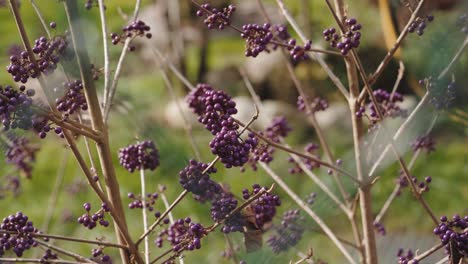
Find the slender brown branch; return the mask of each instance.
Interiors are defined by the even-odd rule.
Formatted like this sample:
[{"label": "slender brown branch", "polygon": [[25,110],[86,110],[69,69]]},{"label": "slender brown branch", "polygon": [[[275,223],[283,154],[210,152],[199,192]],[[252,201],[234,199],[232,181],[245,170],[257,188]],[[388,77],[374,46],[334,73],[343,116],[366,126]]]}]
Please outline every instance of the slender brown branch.
[{"label": "slender brown branch", "polygon": [[459,58],[468,44],[468,37],[466,37],[464,41],[454,56],[451,61],[447,66],[439,75],[437,79],[441,79],[445,76],[452,66]]},{"label": "slender brown branch", "polygon": [[89,259],[78,254],[61,248],[42,241],[40,240],[35,239],[34,241],[39,244],[47,248],[54,250],[54,251],[73,258],[78,261],[86,263],[89,263],[98,264],[98,263]]},{"label": "slender brown branch", "polygon": [[[44,260],[43,259],[25,258],[0,258],[0,262],[3,263],[18,262],[18,263],[22,262],[27,263],[43,263]],[[50,263],[67,264],[81,264],[85,262],[70,261],[64,260],[46,260]]]},{"label": "slender brown branch", "polygon": [[444,247],[444,245],[443,244],[439,244],[432,247],[426,251],[421,254],[416,254],[418,255],[414,258],[412,259],[419,261],[420,261],[424,259],[440,249]]}]

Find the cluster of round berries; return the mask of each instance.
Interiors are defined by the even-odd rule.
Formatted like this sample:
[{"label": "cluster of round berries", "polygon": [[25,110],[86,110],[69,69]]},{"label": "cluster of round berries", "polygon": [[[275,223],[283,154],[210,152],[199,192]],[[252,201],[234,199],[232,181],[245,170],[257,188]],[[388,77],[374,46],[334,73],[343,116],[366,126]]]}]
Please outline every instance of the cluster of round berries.
[{"label": "cluster of round berries", "polygon": [[[273,218],[276,214],[276,207],[281,205],[281,201],[278,195],[267,193],[263,193],[260,197],[256,198],[253,202],[249,204],[246,208],[250,209],[249,211],[253,213],[253,217],[255,220],[255,225],[262,230],[265,224],[271,222]],[[259,184],[254,184],[250,193],[247,189],[243,189],[243,198],[246,200],[258,193],[263,189]]]},{"label": "cluster of round berries", "polygon": [[360,43],[361,35],[360,31],[362,27],[362,25],[358,23],[355,18],[350,18],[345,20],[344,26],[346,30],[341,36],[334,27],[328,28],[323,31],[323,36],[326,41],[329,42],[331,47],[336,48],[340,50],[341,54],[345,55],[353,48],[359,47]]},{"label": "cluster of round berries", "polygon": [[404,249],[400,248],[397,253],[398,261],[399,264],[417,264],[420,263],[416,260],[412,258],[414,258],[414,254],[411,249],[408,250],[405,255]]},{"label": "cluster of round berries", "polygon": [[197,16],[201,17],[205,16],[204,22],[209,29],[215,29],[223,30],[227,26],[231,25],[231,17],[236,10],[236,7],[232,4],[228,6],[223,8],[222,10],[218,10],[217,8],[211,7],[211,5],[207,3],[200,5],[200,9],[196,13]]},{"label": "cluster of round berries", "polygon": [[47,249],[41,258],[40,263],[51,263],[49,262],[47,261],[49,260],[54,260],[58,259],[58,255],[57,254],[52,252],[50,249]]},{"label": "cluster of round berries", "polygon": [[220,90],[216,90],[208,84],[198,84],[195,90],[191,91],[188,95],[186,100],[194,113],[198,115],[198,121],[204,125],[206,129],[210,131],[215,136],[223,127],[227,127],[231,130],[238,129],[239,126],[235,123],[231,116],[237,113],[236,104],[228,94]]},{"label": "cluster of round berries", "polygon": [[[120,43],[125,43],[125,39],[130,38],[134,38],[138,36],[145,37],[149,40],[152,36],[153,35],[149,32],[151,28],[147,25],[141,20],[137,20],[122,28],[123,32],[123,33],[119,35],[119,34],[115,33],[111,33],[112,43],[112,44],[116,45]],[[130,45],[128,49],[130,50],[128,51],[133,51],[137,48],[134,46]]]},{"label": "cluster of round berries", "polygon": [[156,246],[161,248],[165,239],[170,242],[172,246],[173,251],[178,252],[182,251],[186,249],[191,251],[197,249],[201,249],[201,240],[207,233],[205,229],[201,224],[197,223],[193,223],[191,219],[188,217],[184,219],[178,219],[170,226],[166,229],[160,232],[155,242]]},{"label": "cluster of round berries", "polygon": [[11,249],[18,257],[22,256],[24,251],[36,246],[38,242],[35,242],[32,234],[39,231],[33,226],[33,222],[28,221],[28,217],[21,212],[16,213],[4,218],[0,225],[0,230],[5,231],[14,232],[12,233],[4,233],[0,238],[0,257],[4,255],[5,252]]},{"label": "cluster of round berries", "polygon": [[106,264],[112,264],[112,261],[109,255],[105,254],[104,255],[103,248],[99,247],[100,248],[93,248],[91,253],[92,255],[93,260],[97,261],[98,259],[99,263]]},{"label": "cluster of round berries", "polygon": [[465,34],[468,34],[468,13],[463,13],[462,16],[461,14],[457,20],[457,26],[461,28],[461,32]]},{"label": "cluster of round berries", "polygon": [[240,140],[237,130],[239,127],[231,116],[237,113],[236,104],[228,94],[220,90],[215,90],[210,86],[206,84],[198,84],[195,90],[191,91],[187,97],[187,101],[190,107],[198,116],[198,121],[205,125],[205,128],[209,130],[215,136],[210,143],[210,147],[213,154],[218,155],[225,167],[229,168],[233,166],[241,166],[247,162],[249,153],[256,146],[257,140],[250,136],[243,141]]},{"label": "cluster of round berries", "polygon": [[153,211],[154,209],[153,205],[154,205],[156,201],[159,197],[159,194],[156,192],[151,194],[151,193],[146,194],[146,198],[141,197],[141,195],[135,195],[135,194],[130,192],[129,194],[128,192],[128,198],[132,199],[132,202],[127,205],[131,209],[139,208],[137,209],[143,209],[143,205],[145,205],[145,208],[149,211]]},{"label": "cluster of round berries", "polygon": [[21,182],[19,177],[10,175],[4,175],[3,177],[2,184],[0,184],[0,199],[6,198],[5,197],[9,194],[7,193],[11,192],[13,196],[17,196],[20,192]]},{"label": "cluster of round berries", "polygon": [[[310,102],[310,108],[313,114],[314,113],[321,111],[325,111],[329,106],[329,104],[327,100],[323,98],[317,97],[316,97],[311,101]],[[307,110],[306,104],[302,96],[298,96],[297,102],[297,106],[298,110],[302,112],[306,112]],[[309,102],[309,98],[307,96],[306,100]]]},{"label": "cluster of round berries", "polygon": [[32,49],[33,53],[37,55],[36,61],[37,63],[37,67],[40,72],[37,72],[36,67],[32,62],[27,51],[22,51],[19,56],[13,54],[10,58],[10,63],[6,70],[12,75],[15,82],[19,82],[26,83],[30,77],[35,78],[41,73],[48,74],[52,72],[56,69],[61,56],[67,57],[67,44],[68,46],[67,36],[57,36],[50,40],[43,36],[35,40],[35,44]]},{"label": "cluster of round berries", "polygon": [[238,204],[238,200],[230,193],[222,193],[219,198],[212,202],[211,211],[211,217],[215,222],[224,221],[221,230],[223,233],[238,232],[243,232],[243,228],[245,224],[245,220],[242,216],[240,212],[235,213],[230,215],[231,212],[236,208]]},{"label": "cluster of round berries", "polygon": [[419,36],[420,36],[424,34],[424,29],[425,29],[427,25],[426,22],[431,22],[434,20],[434,16],[430,14],[423,18],[422,17],[418,17],[412,22],[408,28],[408,32],[411,33],[417,32],[415,33]]},{"label": "cluster of round berries", "polygon": [[0,86],[0,117],[4,130],[19,128],[25,130],[30,129],[33,125],[32,120],[35,115],[31,107],[33,103],[32,96],[34,96],[35,92],[34,90],[30,89],[26,91],[25,85],[20,86],[18,91],[14,89],[8,85],[4,87]]},{"label": "cluster of round berries", "polygon": [[430,77],[419,81],[419,85],[425,85],[427,89],[430,94],[429,102],[438,110],[443,110],[451,108],[456,95],[456,84],[452,79],[448,84],[444,84],[443,81],[438,81],[434,80]]},{"label": "cluster of round berries", "polygon": [[154,170],[158,167],[160,163],[159,158],[159,153],[157,149],[152,141],[144,141],[137,144],[131,145],[120,149],[118,155],[120,164],[127,170],[132,173],[136,170],[142,170],[140,169],[149,170]]},{"label": "cluster of round berries", "polygon": [[[377,102],[377,106],[384,117],[389,117],[393,118],[400,117],[404,117],[407,115],[407,111],[399,107],[399,103],[403,102],[403,97],[400,93],[396,92],[392,93],[392,94],[382,89],[373,90],[373,94]],[[379,119],[378,113],[374,105],[371,101],[368,105],[370,112],[369,117],[372,123],[372,124],[376,124]],[[363,115],[362,108],[360,108],[356,114],[359,117]]]},{"label": "cluster of round berries", "polygon": [[312,205],[315,203],[315,198],[316,200],[317,194],[314,192],[313,192],[309,194],[305,197],[304,201],[305,200],[307,204]]},{"label": "cluster of round berries", "polygon": [[434,141],[433,137],[428,134],[427,134],[417,138],[411,145],[414,152],[418,151],[419,150],[425,150],[427,154],[428,154],[433,151],[435,151],[435,146],[436,142]]},{"label": "cluster of round berries", "polygon": [[[291,157],[288,157],[288,162],[293,164],[295,166],[293,167],[288,169],[289,174],[298,174],[303,172],[303,171],[298,163]],[[310,170],[321,167],[319,163],[311,159],[307,158],[301,158],[305,166]],[[304,149],[306,153],[312,154],[319,149],[319,145],[314,143],[310,143],[306,145]]]},{"label": "cluster of round berries", "polygon": [[274,227],[277,234],[273,235],[268,238],[267,243],[274,253],[278,254],[278,253],[286,251],[290,248],[295,246],[300,240],[305,230],[303,225],[304,217],[300,215],[300,211],[296,209],[297,210],[289,210],[284,213],[280,225]]},{"label": "cluster of round berries", "polygon": [[373,224],[375,229],[376,229],[377,232],[383,236],[387,235],[386,234],[386,230],[383,224],[379,222],[374,222]]},{"label": "cluster of round berries", "polygon": [[[56,99],[56,106],[58,111],[64,112],[70,115],[74,114],[75,112],[79,112],[80,110],[85,111],[89,108],[87,104],[86,99],[83,93],[83,85],[80,79],[75,81],[65,82],[63,83],[63,87],[67,91],[63,97]],[[61,92],[61,89],[54,89],[55,92]]]},{"label": "cluster of round berries", "polygon": [[54,127],[45,116],[34,116],[36,117],[32,120],[33,128],[38,134],[41,139],[43,139],[46,137],[48,132],[49,132],[53,129],[54,131],[59,137],[64,138],[63,131],[61,127],[56,126]]},{"label": "cluster of round berries", "polygon": [[91,208],[91,204],[89,203],[84,203],[83,208],[85,209],[86,213],[81,216],[77,219],[78,223],[81,224],[91,230],[95,228],[98,222],[101,226],[107,227],[109,226],[109,222],[108,221],[104,219],[104,213],[110,211],[110,209],[108,205],[104,203],[101,206],[100,210],[98,210],[98,212],[91,214],[90,212]]},{"label": "cluster of round berries", "polygon": [[462,218],[459,214],[455,214],[450,221],[446,216],[439,217],[441,222],[433,231],[434,234],[439,236],[441,243],[445,245],[446,253],[450,253],[450,246],[454,250],[458,251],[458,253],[464,256],[468,256],[468,215],[466,215]]},{"label": "cluster of round berries", "polygon": [[[277,25],[273,25],[273,29],[275,34],[274,35],[279,39],[283,41],[286,41],[290,39],[291,37],[291,35],[289,34],[287,26],[283,24],[275,24]],[[275,46],[274,47],[275,49]]]},{"label": "cluster of round berries", "polygon": [[[285,117],[284,116],[274,117],[271,124],[263,131],[259,133],[272,141],[279,143],[281,138],[286,137],[292,129],[289,126]],[[256,146],[253,150],[248,162],[251,167],[255,172],[257,169],[257,162],[261,161],[268,164],[273,160],[273,156],[275,149],[267,144],[258,144],[258,140],[254,136],[253,134],[249,134],[249,137],[257,141],[255,144]],[[241,171],[244,172],[246,168],[242,168]]]},{"label": "cluster of round berries", "polygon": [[216,173],[216,168],[212,167],[207,171],[203,174],[202,172],[208,168],[208,164],[202,163],[192,159],[189,163],[183,170],[179,172],[179,182],[184,189],[192,193],[197,201],[203,202],[207,201],[211,201],[221,194],[222,190],[221,186],[210,178],[209,173]]},{"label": "cluster of round berries", "polygon": [[[425,181],[419,181],[415,176],[411,176],[411,178],[419,192],[420,193],[426,192],[429,191],[429,186],[432,181],[432,177],[430,176],[426,176],[424,180]],[[402,189],[409,186],[409,183],[406,178],[403,171],[401,171],[400,174],[399,178],[396,180],[396,184],[399,185],[400,189],[398,191],[397,195],[399,195]]]},{"label": "cluster of round berries", "polygon": [[33,166],[31,165],[35,162],[36,152],[40,149],[36,146],[32,145],[28,139],[24,137],[19,137],[11,140],[9,145],[5,154],[5,159],[6,163],[12,164],[21,172],[27,177],[25,178],[31,178]]},{"label": "cluster of round berries", "polygon": [[237,130],[233,129],[229,129],[229,127],[223,127],[215,136],[210,143],[211,152],[216,155],[220,157],[220,161],[224,164],[226,168],[239,167],[245,164],[249,159],[249,154],[251,150],[255,148],[259,141],[251,134],[243,141],[239,139]]}]

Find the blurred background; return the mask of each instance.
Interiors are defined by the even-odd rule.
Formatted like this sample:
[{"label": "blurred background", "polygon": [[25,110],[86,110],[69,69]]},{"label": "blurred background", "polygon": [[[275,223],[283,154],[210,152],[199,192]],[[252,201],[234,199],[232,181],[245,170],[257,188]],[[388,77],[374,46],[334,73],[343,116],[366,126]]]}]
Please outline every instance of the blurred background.
[{"label": "blurred background", "polygon": [[[118,165],[117,150],[139,140],[153,139],[160,151],[161,165],[155,172],[147,172],[147,192],[158,192],[158,185],[165,185],[167,198],[172,202],[183,189],[178,183],[178,172],[195,156],[184,130],[184,123],[160,73],[161,65],[153,50],[156,46],[192,83],[205,82],[234,96],[240,110],[239,118],[246,122],[253,114],[252,102],[239,70],[244,70],[264,104],[264,113],[254,127],[263,129],[273,115],[285,115],[293,129],[286,142],[301,151],[308,142],[319,143],[313,128],[296,109],[297,94],[280,53],[263,54],[255,59],[244,57],[245,43],[236,31],[228,29],[218,31],[206,29],[201,19],[195,16],[196,8],[190,1],[161,0],[142,2],[139,18],[151,26],[152,39],[134,39],[136,51],[129,53],[125,61],[109,123],[110,140],[124,204],[132,202],[126,196],[128,192],[139,193],[139,173],[131,174]],[[76,218],[83,214],[82,204],[89,201],[96,209],[100,203],[88,186],[84,177],[63,141],[52,134],[42,141],[36,135],[28,135],[40,149],[33,165],[32,177],[28,180],[0,157],[0,212],[2,217],[20,210],[29,216],[37,227],[50,233],[91,239],[105,236],[107,240],[113,240],[112,229],[99,227],[90,231],[76,223]],[[444,112],[438,112],[427,106],[417,123],[414,136],[428,127],[427,122],[436,114],[440,115],[431,134],[436,143],[436,152],[420,154],[411,173],[421,179],[432,175],[431,191],[424,195],[437,215],[468,214],[467,117],[467,74],[468,57],[465,52],[449,73],[454,76],[457,85],[454,107]],[[457,26],[457,19],[468,10],[466,2],[454,0],[430,0],[422,12],[435,15],[435,21],[429,24],[422,37],[411,33],[403,43],[399,57],[406,67],[399,90],[405,97],[404,107],[411,111],[425,91],[416,80],[438,75],[448,64],[466,37]],[[344,160],[344,168],[352,168],[352,135],[347,104],[317,62],[307,61],[294,65],[296,73],[311,97],[319,96],[328,100],[331,107],[317,116],[336,157]],[[348,2],[349,17],[356,17],[363,27],[359,54],[368,72],[374,71],[388,49],[386,42],[392,39],[392,32],[398,35],[408,18],[406,3],[395,0],[363,1]],[[437,243],[431,221],[406,188],[396,199],[382,222],[388,233],[384,236],[377,234],[381,263],[395,263],[397,248],[426,249]],[[312,248],[315,258],[330,263],[345,263],[328,238],[314,231],[319,228],[306,216],[307,230],[299,245],[277,256],[266,245],[259,251],[246,254],[240,233],[228,235],[239,249],[236,257],[251,263],[285,263]],[[303,174],[288,174],[289,164],[285,153],[277,153],[271,167],[305,200],[312,192],[317,195],[311,207],[341,236],[352,240],[352,234],[339,209]],[[324,1],[284,0],[306,35],[316,44],[329,48],[321,36],[324,29],[335,25]],[[0,66],[0,85],[14,84],[6,69],[10,54],[22,44],[7,3],[0,0]],[[262,170],[241,172],[238,168],[226,170],[219,165],[214,178],[238,194],[255,183],[271,186],[272,180]],[[85,10],[85,0],[80,0],[81,14],[85,24],[88,49],[92,61],[98,70],[103,67],[103,52],[98,7]],[[227,248],[226,239],[221,232],[215,232],[202,241],[202,250],[186,254],[185,263],[229,263],[221,254]],[[233,22],[237,26],[247,23],[265,23],[256,0],[222,1],[211,1],[212,6],[222,7],[233,3],[237,8]],[[379,172],[379,180],[372,192],[376,215],[392,190],[399,175],[399,166],[393,162]],[[109,32],[119,32],[133,14],[134,1],[114,0],[106,2]],[[188,196],[173,212],[175,219],[190,216],[193,220],[207,225],[211,223],[209,205],[198,203]],[[51,34],[60,35],[68,26],[61,1],[46,0],[36,2],[47,23],[54,21],[58,24]],[[21,1],[20,9],[31,41],[45,34],[29,1]],[[214,159],[207,146],[212,137],[185,108],[204,162]],[[374,87],[392,91],[398,71],[398,60],[393,60]],[[142,233],[141,211],[127,209],[127,221],[136,238]],[[274,1],[263,1],[267,12],[275,24],[288,24]],[[328,55],[326,61],[345,84],[346,72],[342,58]],[[169,73],[178,101],[182,103],[187,91],[179,80]],[[63,247],[72,249],[86,256],[91,256],[91,246],[61,243]],[[298,207],[277,187],[283,203],[278,214]],[[111,70],[114,70],[123,45],[111,45]],[[334,184],[324,168],[315,171],[327,183]],[[164,211],[164,204],[158,199],[155,210]],[[405,159],[409,161],[413,153],[408,144]],[[103,76],[96,81],[102,95]],[[117,251],[106,249],[106,253],[117,256]],[[83,139],[78,139],[81,149],[85,151]],[[158,255],[160,251],[154,246],[152,256]],[[77,71],[70,67],[71,75],[78,76]],[[34,79],[26,86],[37,87]],[[355,192],[352,184],[348,183],[349,192]],[[390,15],[388,20],[379,19],[385,14]],[[423,263],[434,263],[436,257]],[[270,234],[264,234],[264,242]],[[17,185],[17,189],[6,188]]]}]

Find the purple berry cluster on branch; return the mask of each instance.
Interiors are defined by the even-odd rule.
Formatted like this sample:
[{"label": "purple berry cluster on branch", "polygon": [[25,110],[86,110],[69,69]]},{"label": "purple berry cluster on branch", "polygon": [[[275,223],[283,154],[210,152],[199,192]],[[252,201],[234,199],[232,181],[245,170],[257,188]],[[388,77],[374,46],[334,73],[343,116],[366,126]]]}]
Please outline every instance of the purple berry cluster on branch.
[{"label": "purple berry cluster on branch", "polygon": [[57,254],[52,252],[52,250],[48,249],[47,249],[41,258],[41,263],[52,263],[47,260],[56,260],[58,259],[58,255]]},{"label": "purple berry cluster on branch", "polygon": [[247,162],[250,151],[255,148],[258,141],[251,135],[245,140],[241,140],[237,130],[239,127],[231,116],[237,113],[236,105],[230,96],[223,91],[214,89],[210,85],[204,84],[198,84],[196,88],[190,92],[186,99],[190,107],[198,116],[198,121],[204,125],[206,129],[210,131],[215,136],[210,143],[212,153],[219,156],[222,163],[228,168],[235,166],[237,167],[241,166]]},{"label": "purple berry cluster on branch", "polygon": [[414,259],[415,256],[412,250],[410,249],[407,250],[406,255],[404,249],[400,248],[397,253],[398,263],[401,264],[416,264],[420,263],[418,261]]},{"label": "purple berry cluster on branch", "polygon": [[[257,228],[263,229],[265,224],[271,222],[276,214],[276,207],[281,206],[281,201],[278,195],[269,193],[264,193],[258,197],[245,207],[246,214],[248,219],[254,219],[254,223]],[[252,191],[250,192],[246,189],[242,190],[243,195],[243,199],[246,200],[260,192],[262,189],[261,185],[255,184],[252,187]],[[262,188],[267,188],[266,186]]]},{"label": "purple berry cluster on branch", "polygon": [[436,142],[435,142],[433,137],[431,135],[427,134],[419,137],[411,143],[411,146],[414,152],[418,151],[419,150],[425,150],[427,154],[428,154],[436,150],[435,147]]},{"label": "purple berry cluster on branch", "polygon": [[452,254],[454,250],[460,255],[464,257],[468,257],[468,214],[462,217],[456,213],[450,220],[445,216],[440,217],[440,224],[432,231],[435,235],[439,236],[441,242],[445,247],[447,254]]},{"label": "purple berry cluster on branch", "polygon": [[[273,119],[271,124],[263,131],[259,132],[263,136],[274,142],[279,143],[281,139],[286,137],[292,129],[287,122],[286,118],[283,116],[278,116]],[[268,164],[273,160],[273,156],[275,149],[268,144],[264,143],[259,144],[257,139],[255,138],[253,134],[249,134],[249,136],[252,140],[256,140],[256,147],[252,151],[248,162],[251,167],[255,172],[257,169],[257,163],[260,161]],[[245,172],[245,169],[240,170]]]},{"label": "purple berry cluster on branch", "polygon": [[[307,96],[306,101],[310,103],[310,108],[313,114],[314,113],[321,111],[325,111],[329,106],[329,104],[327,100],[323,98],[317,97],[310,101],[308,97]],[[304,100],[302,96],[298,96],[297,102],[297,106],[298,110],[302,112],[306,112],[307,110],[306,102]]]},{"label": "purple berry cluster on branch", "polygon": [[375,229],[380,235],[384,236],[386,235],[386,231],[385,227],[382,223],[378,222],[374,222],[373,224]]},{"label": "purple berry cluster on branch", "polygon": [[[298,174],[303,172],[303,171],[299,164],[291,157],[289,157],[287,161],[295,166],[293,167],[288,169],[289,174]],[[319,168],[320,164],[317,162],[311,159],[307,158],[301,158],[301,160],[304,164],[309,170],[313,170],[315,168]],[[319,145],[315,143],[308,143],[304,148],[305,152],[310,153],[308,154],[313,154],[319,149]]]},{"label": "purple berry cluster on branch", "polygon": [[197,201],[203,202],[208,201],[212,201],[216,198],[222,193],[222,189],[220,185],[216,182],[210,179],[210,173],[216,173],[216,168],[212,167],[204,173],[203,172],[208,168],[208,164],[202,163],[192,159],[189,163],[183,170],[179,172],[179,182],[184,189],[192,193],[194,197]]},{"label": "purple berry cluster on branch", "polygon": [[163,247],[163,243],[166,239],[172,246],[173,251],[178,252],[182,251],[186,249],[190,251],[201,248],[201,240],[207,233],[206,229],[199,223],[195,223],[188,217],[184,219],[178,219],[171,225],[166,229],[162,230],[155,241],[156,246],[160,248]]},{"label": "purple berry cluster on branch", "polygon": [[25,86],[20,86],[18,91],[14,89],[8,85],[4,87],[0,86],[0,117],[4,130],[19,128],[25,130],[30,129],[33,125],[33,118],[36,116],[32,108],[33,101],[31,97],[35,95],[35,91],[31,89],[26,90]]},{"label": "purple berry cluster on branch", "polygon": [[432,22],[434,20],[434,16],[430,14],[423,17],[417,17],[410,25],[407,32],[412,33],[417,32],[415,33],[419,36],[421,36],[423,35],[428,23]]},{"label": "purple berry cluster on branch", "polygon": [[445,110],[449,109],[453,106],[453,102],[456,96],[456,90],[457,86],[454,80],[450,80],[448,83],[443,80],[434,80],[431,76],[422,80],[418,80],[420,85],[424,85],[428,91],[430,95],[429,102],[438,110]]},{"label": "purple berry cluster on branch", "polygon": [[[385,117],[395,118],[400,117],[406,117],[408,112],[400,107],[400,103],[404,101],[403,95],[397,92],[390,93],[382,89],[373,90],[373,94],[377,102],[377,106],[384,118]],[[380,119],[375,105],[371,102],[367,105],[370,112],[367,116],[370,120],[372,125],[375,125]],[[363,117],[366,113],[366,108],[361,106],[356,113],[356,117]]]},{"label": "purple berry cluster on branch", "polygon": [[104,203],[102,203],[101,208],[95,213],[90,214],[91,208],[91,204],[89,203],[84,203],[83,208],[85,209],[86,213],[85,213],[77,219],[78,223],[86,227],[91,230],[95,228],[99,222],[101,226],[106,227],[110,226],[108,221],[104,219],[105,213],[110,211],[110,209],[108,205]]},{"label": "purple berry cluster on branch", "polygon": [[146,197],[141,197],[141,195],[135,195],[135,194],[131,192],[127,195],[129,199],[132,199],[132,202],[128,204],[129,209],[137,209],[135,208],[141,209],[145,208],[150,212],[154,210],[154,205],[156,201],[159,197],[159,195],[157,192],[151,193],[146,194]]},{"label": "purple berry cluster on branch", "polygon": [[227,26],[231,25],[231,17],[236,10],[236,8],[234,5],[230,5],[219,10],[213,7],[210,4],[206,3],[199,6],[201,7],[197,10],[196,15],[200,17],[205,17],[204,22],[209,29],[216,29],[223,30]]},{"label": "purple berry cluster on branch", "polygon": [[[410,176],[411,179],[416,187],[417,191],[420,193],[428,192],[429,190],[429,186],[432,181],[432,177],[430,176],[426,176],[423,181],[419,181],[417,177],[413,176]],[[407,179],[403,171],[400,171],[400,175],[398,179],[396,180],[396,184],[400,187],[398,191],[397,195],[399,195],[402,189],[409,186],[410,184]]]},{"label": "purple berry cluster on branch", "polygon": [[106,264],[111,264],[113,263],[109,255],[105,254],[104,255],[103,248],[101,247],[97,248],[93,248],[91,253],[92,255],[92,260],[95,261],[99,261],[99,263]]},{"label": "purple berry cluster on branch", "polygon": [[28,217],[21,212],[16,213],[4,218],[0,225],[0,231],[8,231],[14,233],[3,233],[0,237],[0,257],[4,255],[7,251],[11,250],[19,257],[23,256],[23,252],[33,247],[37,246],[37,242],[34,241],[33,233],[38,233],[38,231],[34,226],[32,221],[28,221]]},{"label": "purple berry cluster on branch", "polygon": [[238,232],[243,232],[246,222],[244,218],[238,210],[235,214],[231,214],[232,211],[237,208],[238,204],[238,200],[230,193],[223,192],[221,196],[212,202],[211,213],[211,218],[216,222],[224,221],[221,230],[223,233]]},{"label": "purple berry cluster on branch", "polygon": [[159,158],[159,152],[158,150],[152,141],[144,141],[137,144],[131,145],[120,149],[118,155],[120,164],[127,170],[132,173],[136,170],[154,170],[158,167],[160,163]]},{"label": "purple berry cluster on branch", "polygon": [[333,27],[323,30],[323,36],[326,41],[329,42],[331,47],[336,48],[340,50],[341,54],[346,55],[350,50],[354,48],[358,48],[360,44],[361,35],[360,31],[363,26],[354,18],[349,18],[345,20],[344,26],[345,30],[346,31],[341,34]]},{"label": "purple berry cluster on branch", "polygon": [[67,49],[68,43],[67,34],[63,36],[56,36],[50,40],[43,36],[35,40],[35,45],[31,48],[36,57],[37,69],[35,64],[32,61],[27,51],[22,51],[19,56],[13,54],[10,58],[10,63],[7,67],[7,72],[11,74],[15,82],[19,82],[26,83],[29,78],[37,78],[41,73],[46,74],[50,74],[56,69],[61,57],[67,59],[71,56]]},{"label": "purple berry cluster on branch", "polygon": [[[128,25],[122,28],[123,33],[119,34],[115,33],[111,33],[112,43],[112,44],[116,45],[120,43],[125,43],[126,38],[145,37],[148,39],[152,38],[152,34],[149,32],[150,28],[144,21],[140,20],[137,20],[132,22]],[[136,49],[135,46],[130,46],[128,47],[129,51],[133,51]]]},{"label": "purple berry cluster on branch", "polygon": [[[83,91],[83,85],[81,80],[73,80],[75,81],[64,82],[63,87],[66,91],[65,96],[64,94],[61,98],[57,98],[55,102],[58,111],[71,115],[77,112],[82,111],[87,111],[88,107]],[[62,90],[57,88],[53,90],[58,93]]]},{"label": "purple berry cluster on branch", "polygon": [[21,172],[27,177],[25,178],[31,178],[32,176],[33,163],[35,162],[36,158],[36,154],[40,148],[30,143],[29,139],[23,137],[19,137],[11,140],[5,154],[6,163],[12,164]]},{"label": "purple berry cluster on branch", "polygon": [[296,209],[297,210],[289,210],[284,213],[281,221],[280,225],[274,226],[276,234],[269,237],[267,243],[274,253],[278,254],[286,251],[295,246],[301,239],[305,231],[304,222],[304,217],[300,215],[300,211]]}]

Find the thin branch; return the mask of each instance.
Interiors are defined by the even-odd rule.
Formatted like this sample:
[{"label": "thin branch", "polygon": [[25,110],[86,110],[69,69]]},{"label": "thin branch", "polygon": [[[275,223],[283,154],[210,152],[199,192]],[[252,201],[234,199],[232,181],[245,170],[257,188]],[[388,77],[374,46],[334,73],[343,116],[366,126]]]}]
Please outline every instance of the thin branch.
[{"label": "thin branch", "polygon": [[[43,263],[44,260],[43,259],[25,258],[0,258],[0,262],[3,263],[17,262],[32,263]],[[50,263],[67,264],[81,264],[85,262],[68,261],[64,260],[46,260]]]},{"label": "thin branch", "polygon": [[397,78],[393,87],[391,95],[391,97],[392,99],[394,95],[397,90],[400,83],[404,75],[405,67],[403,61],[399,61],[399,68]]},{"label": "thin branch", "polygon": [[39,244],[45,247],[53,250],[64,255],[71,257],[77,260],[85,263],[89,263],[98,264],[97,262],[93,261],[82,256],[73,252],[66,250],[61,248],[42,241],[40,240],[35,239],[34,241]]},{"label": "thin branch", "polygon": [[317,214],[310,209],[301,198],[297,196],[297,194],[292,191],[282,179],[276,174],[273,171],[269,166],[262,162],[258,162],[261,166],[278,185],[296,202],[298,206],[306,212],[320,227],[325,233],[332,241],[342,253],[350,263],[356,264],[354,259],[344,246],[338,239],[334,233]]},{"label": "thin branch", "polygon": [[444,247],[444,245],[442,244],[437,244],[421,254],[419,254],[414,258],[412,259],[419,261],[423,260],[424,259],[440,249]]},{"label": "thin branch", "polygon": [[[333,72],[328,65],[321,56],[318,56],[312,53],[312,58],[316,60],[321,66],[338,89],[343,95],[346,98],[350,97],[348,92],[342,83],[339,79]],[[294,19],[290,14],[283,1],[281,0],[276,0],[276,1],[282,12],[284,16],[291,25],[296,32],[300,37],[305,44],[308,40]]]},{"label": "thin branch", "polygon": [[51,36],[51,34],[48,28],[48,26],[45,21],[45,20],[42,15],[39,9],[34,0],[30,0],[31,4],[37,15],[46,33],[50,40]]},{"label": "thin branch", "polygon": [[[141,191],[141,196],[143,208],[142,207],[143,227],[145,233],[148,229],[147,215],[146,208],[146,200],[145,202],[146,197],[145,176],[144,169],[143,166],[140,170]],[[145,264],[149,264],[150,260],[149,255],[150,255],[149,246],[149,238],[147,235],[144,240],[144,245],[145,251],[144,249]]]},{"label": "thin branch", "polygon": [[449,64],[447,66],[439,75],[437,79],[441,79],[445,76],[452,66],[459,58],[468,44],[468,37],[466,37],[464,41]]},{"label": "thin branch", "polygon": [[106,15],[105,11],[104,0],[98,0],[99,9],[101,24],[102,33],[103,41],[104,63],[104,89],[103,106],[107,105],[107,101],[109,98],[109,87],[111,75],[110,68],[109,48],[108,43],[108,33],[106,19]]},{"label": "thin branch", "polygon": [[168,67],[176,76],[188,89],[192,90],[196,89],[195,88],[191,83],[175,66],[172,62],[168,59],[155,47],[153,47],[152,52],[160,59],[156,61],[158,62],[162,61],[162,65],[164,65]]}]

